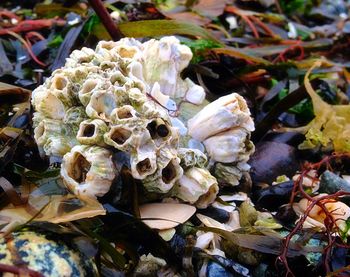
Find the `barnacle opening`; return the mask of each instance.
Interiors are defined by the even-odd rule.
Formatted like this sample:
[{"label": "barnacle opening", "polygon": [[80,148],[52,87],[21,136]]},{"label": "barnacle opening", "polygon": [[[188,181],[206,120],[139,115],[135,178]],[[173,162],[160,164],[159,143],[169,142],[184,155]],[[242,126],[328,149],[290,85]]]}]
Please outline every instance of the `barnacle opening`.
[{"label": "barnacle opening", "polygon": [[95,133],[95,131],[96,129],[94,124],[85,124],[84,126],[83,124],[82,130],[83,128],[82,132],[82,136],[85,137],[93,137]]},{"label": "barnacle opening", "polygon": [[164,137],[163,138],[168,136],[169,134],[169,130],[165,124],[160,124],[162,125],[157,126],[156,132],[160,137]]},{"label": "barnacle opening", "polygon": [[167,165],[167,166],[162,169],[162,174],[161,172],[163,182],[167,184],[171,183],[171,182],[176,176],[176,168],[172,161],[170,161]]},{"label": "barnacle opening", "polygon": [[142,175],[147,172],[149,172],[152,168],[152,166],[149,158],[147,158],[137,163],[136,168],[139,174]]},{"label": "barnacle opening", "polygon": [[156,120],[152,120],[147,126],[147,128],[153,140],[154,139],[158,137],[165,138],[169,135],[170,131],[169,129],[163,121],[159,119],[154,119]]},{"label": "barnacle opening", "polygon": [[118,72],[114,73],[114,74],[110,76],[110,80],[113,85],[118,84],[123,84],[128,80],[121,74],[123,73]]},{"label": "barnacle opening", "polygon": [[115,46],[115,42],[113,41],[104,41],[99,43],[100,47],[105,49],[108,50],[112,50]]},{"label": "barnacle opening", "polygon": [[95,80],[87,80],[83,85],[82,90],[82,94],[86,94],[92,91],[97,85],[97,81]]},{"label": "barnacle opening", "polygon": [[119,51],[118,51],[120,56],[123,58],[133,58],[137,51],[135,50],[137,49],[130,48],[120,47]]},{"label": "barnacle opening", "polygon": [[52,86],[54,88],[58,90],[62,90],[67,87],[68,82],[66,78],[62,76],[56,76],[53,81]]},{"label": "barnacle opening", "polygon": [[71,169],[68,173],[69,176],[76,181],[76,182],[81,183],[85,182],[86,177],[91,167],[91,164],[83,155],[79,153],[75,153],[75,154],[72,165],[70,169]]},{"label": "barnacle opening", "polygon": [[133,114],[131,112],[131,108],[127,107],[121,107],[121,108],[117,110],[117,117],[120,119],[125,119],[133,117]]},{"label": "barnacle opening", "polygon": [[122,127],[117,127],[112,130],[110,137],[114,142],[120,145],[124,144],[130,137],[132,134],[133,133],[129,130]]},{"label": "barnacle opening", "polygon": [[105,61],[100,64],[101,69],[105,71],[110,70],[116,69],[114,68],[116,67],[115,63],[107,61]]}]

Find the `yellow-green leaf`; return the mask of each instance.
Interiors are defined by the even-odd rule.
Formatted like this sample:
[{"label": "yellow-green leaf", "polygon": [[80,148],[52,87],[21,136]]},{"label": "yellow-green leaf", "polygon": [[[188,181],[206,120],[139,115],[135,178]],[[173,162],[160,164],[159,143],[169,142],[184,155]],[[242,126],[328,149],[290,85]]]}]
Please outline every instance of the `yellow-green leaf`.
[{"label": "yellow-green leaf", "polygon": [[199,26],[190,23],[174,20],[146,20],[144,21],[126,22],[118,25],[121,31],[125,36],[130,37],[150,37],[170,35],[185,35],[204,38],[213,40],[218,42],[216,38],[211,35],[207,30]]}]

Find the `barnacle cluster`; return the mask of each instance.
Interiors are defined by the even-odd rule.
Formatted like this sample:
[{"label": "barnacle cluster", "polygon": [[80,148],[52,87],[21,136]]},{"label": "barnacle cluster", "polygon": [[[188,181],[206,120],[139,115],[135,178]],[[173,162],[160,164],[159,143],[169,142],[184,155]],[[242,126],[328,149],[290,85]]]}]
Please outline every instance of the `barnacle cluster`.
[{"label": "barnacle cluster", "polygon": [[[159,40],[150,40],[143,43],[131,38],[125,38],[117,42],[100,41],[95,50],[87,48],[73,51],[63,68],[55,70],[45,83],[33,91],[32,103],[36,111],[33,118],[35,138],[38,145],[47,155],[63,157],[61,171],[64,183],[76,195],[102,196],[107,193],[117,175],[117,171],[113,154],[119,151],[126,152],[130,157],[130,167],[133,178],[140,180],[147,191],[173,196],[204,208],[214,201],[219,189],[217,179],[211,175],[207,166],[207,156],[197,149],[179,149],[179,129],[173,126],[167,108],[169,98],[185,100],[194,104],[199,104],[204,100],[205,94],[203,88],[195,84],[189,79],[183,80],[180,76],[181,72],[189,63],[193,55],[188,47],[180,44],[176,37],[165,37]],[[228,163],[246,161],[250,154],[249,133],[254,127],[244,99],[235,94],[220,99],[210,104],[201,112],[188,122],[189,134],[194,138],[203,142],[210,158],[218,162]],[[211,117],[209,122],[214,124],[212,128],[207,128],[207,114]]]},{"label": "barnacle cluster", "polygon": [[233,93],[218,99],[204,107],[201,111],[188,121],[188,132],[193,138],[203,143],[209,156],[215,163],[213,171],[215,176],[221,183],[225,183],[233,186],[238,185],[243,173],[248,171],[250,167],[247,163],[251,154],[254,152],[254,145],[250,140],[250,135],[254,128],[254,123],[250,115],[250,111],[244,98],[238,94]]}]

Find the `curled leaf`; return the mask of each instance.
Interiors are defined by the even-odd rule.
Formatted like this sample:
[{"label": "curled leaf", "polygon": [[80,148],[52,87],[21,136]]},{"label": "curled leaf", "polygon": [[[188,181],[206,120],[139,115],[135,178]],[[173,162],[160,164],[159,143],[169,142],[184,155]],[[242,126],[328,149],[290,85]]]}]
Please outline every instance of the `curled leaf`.
[{"label": "curled leaf", "polygon": [[297,128],[284,128],[285,131],[297,131],[305,134],[305,141],[299,145],[299,149],[309,149],[314,148],[320,145],[325,146],[333,145],[334,151],[344,152],[350,150],[350,126],[349,122],[350,118],[350,105],[331,105],[322,100],[322,98],[316,93],[311,84],[309,78],[312,71],[322,65],[322,61],[318,59],[305,75],[304,81],[306,90],[310,96],[312,101],[315,118],[310,123],[305,126]]}]

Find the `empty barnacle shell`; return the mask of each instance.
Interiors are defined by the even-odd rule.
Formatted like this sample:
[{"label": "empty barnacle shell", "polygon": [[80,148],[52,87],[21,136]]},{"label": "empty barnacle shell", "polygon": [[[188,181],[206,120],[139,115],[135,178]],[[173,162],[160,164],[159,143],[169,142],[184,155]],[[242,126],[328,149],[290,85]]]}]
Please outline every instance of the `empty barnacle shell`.
[{"label": "empty barnacle shell", "polygon": [[[134,38],[123,38],[121,39],[115,43],[115,47],[111,50],[114,52],[122,59],[127,61],[130,60],[130,61],[135,60],[136,56],[140,55],[141,54],[142,56],[143,45],[142,43]],[[142,57],[137,57],[140,58]]]},{"label": "empty barnacle shell", "polygon": [[234,128],[229,130],[208,138],[202,142],[203,143],[210,157],[214,160],[219,162],[228,163],[243,161],[248,161],[250,154],[252,154],[254,150],[254,145],[249,139],[250,135],[245,129],[241,128]]},{"label": "empty barnacle shell", "polygon": [[188,122],[188,131],[191,136],[197,140],[202,141],[212,136],[235,127],[241,127],[250,132],[254,130],[254,123],[250,115],[250,112],[246,102],[243,97],[236,93],[231,93],[233,94],[221,97],[206,106],[192,118]]},{"label": "empty barnacle shell", "polygon": [[131,170],[132,176],[136,179],[142,180],[143,179],[150,175],[154,174],[157,169],[157,165],[156,160],[157,157],[154,144],[150,142],[148,144],[142,145],[144,146],[138,148],[136,153],[131,154],[130,160]]},{"label": "empty barnacle shell", "polygon": [[205,208],[209,205],[214,202],[219,189],[217,181],[215,177],[213,177],[207,169],[193,167],[186,170],[182,176],[178,181],[172,192],[172,195],[185,201],[195,205],[199,208]]},{"label": "empty barnacle shell", "polygon": [[136,110],[130,105],[123,105],[125,106],[118,107],[114,109],[111,113],[110,118],[111,118],[111,122],[115,124],[122,124],[122,123],[130,121],[130,119],[135,119],[138,117],[137,114]]},{"label": "empty barnacle shell", "polygon": [[171,126],[168,122],[165,121],[161,118],[156,118],[149,121],[146,128],[147,128],[152,139],[157,147],[159,147],[167,143],[172,136],[174,131],[175,135],[177,133],[176,132]]},{"label": "empty barnacle shell", "polygon": [[175,184],[177,180],[179,180],[183,174],[183,170],[180,165],[180,160],[177,156],[175,151],[168,148],[161,148],[157,156],[157,171],[153,174],[143,179],[143,184],[147,191],[151,192],[166,193],[170,191]]},{"label": "empty barnacle shell", "polygon": [[104,134],[108,131],[108,127],[104,121],[99,119],[95,119],[93,120],[89,119],[84,121],[80,123],[79,129],[77,135],[77,139],[81,144],[105,146],[106,145],[104,141]]},{"label": "empty barnacle shell", "polygon": [[205,167],[208,161],[206,156],[204,153],[197,149],[183,148],[179,148],[178,151],[178,156],[181,160],[181,167],[185,169],[191,167],[198,167],[202,168]]},{"label": "empty barnacle shell", "polygon": [[112,155],[110,151],[104,148],[97,146],[78,145],[72,148],[70,152],[66,154],[63,158],[61,169],[61,175],[65,184],[71,192],[77,195],[83,195],[95,197],[98,196],[102,196],[108,192],[113,180],[116,176],[116,168],[112,161]]},{"label": "empty barnacle shell", "polygon": [[70,107],[75,105],[77,101],[77,99],[73,85],[67,76],[63,75],[65,74],[57,73],[59,74],[53,74],[53,76],[51,80],[49,80],[48,85],[48,89],[62,101],[65,105]]},{"label": "empty barnacle shell", "polygon": [[114,147],[119,150],[124,151],[131,151],[133,148],[135,152],[137,148],[148,143],[151,138],[149,133],[144,126],[144,122],[140,119],[141,120],[135,120],[131,119],[127,123],[123,124],[119,124],[110,126],[110,130],[104,134],[104,139],[105,143]]},{"label": "empty barnacle shell", "polygon": [[150,204],[145,204],[140,206],[140,215],[143,222],[151,228],[162,230],[173,228],[179,225],[184,223],[196,212],[196,208],[190,205],[183,204],[167,203],[152,203]]}]

